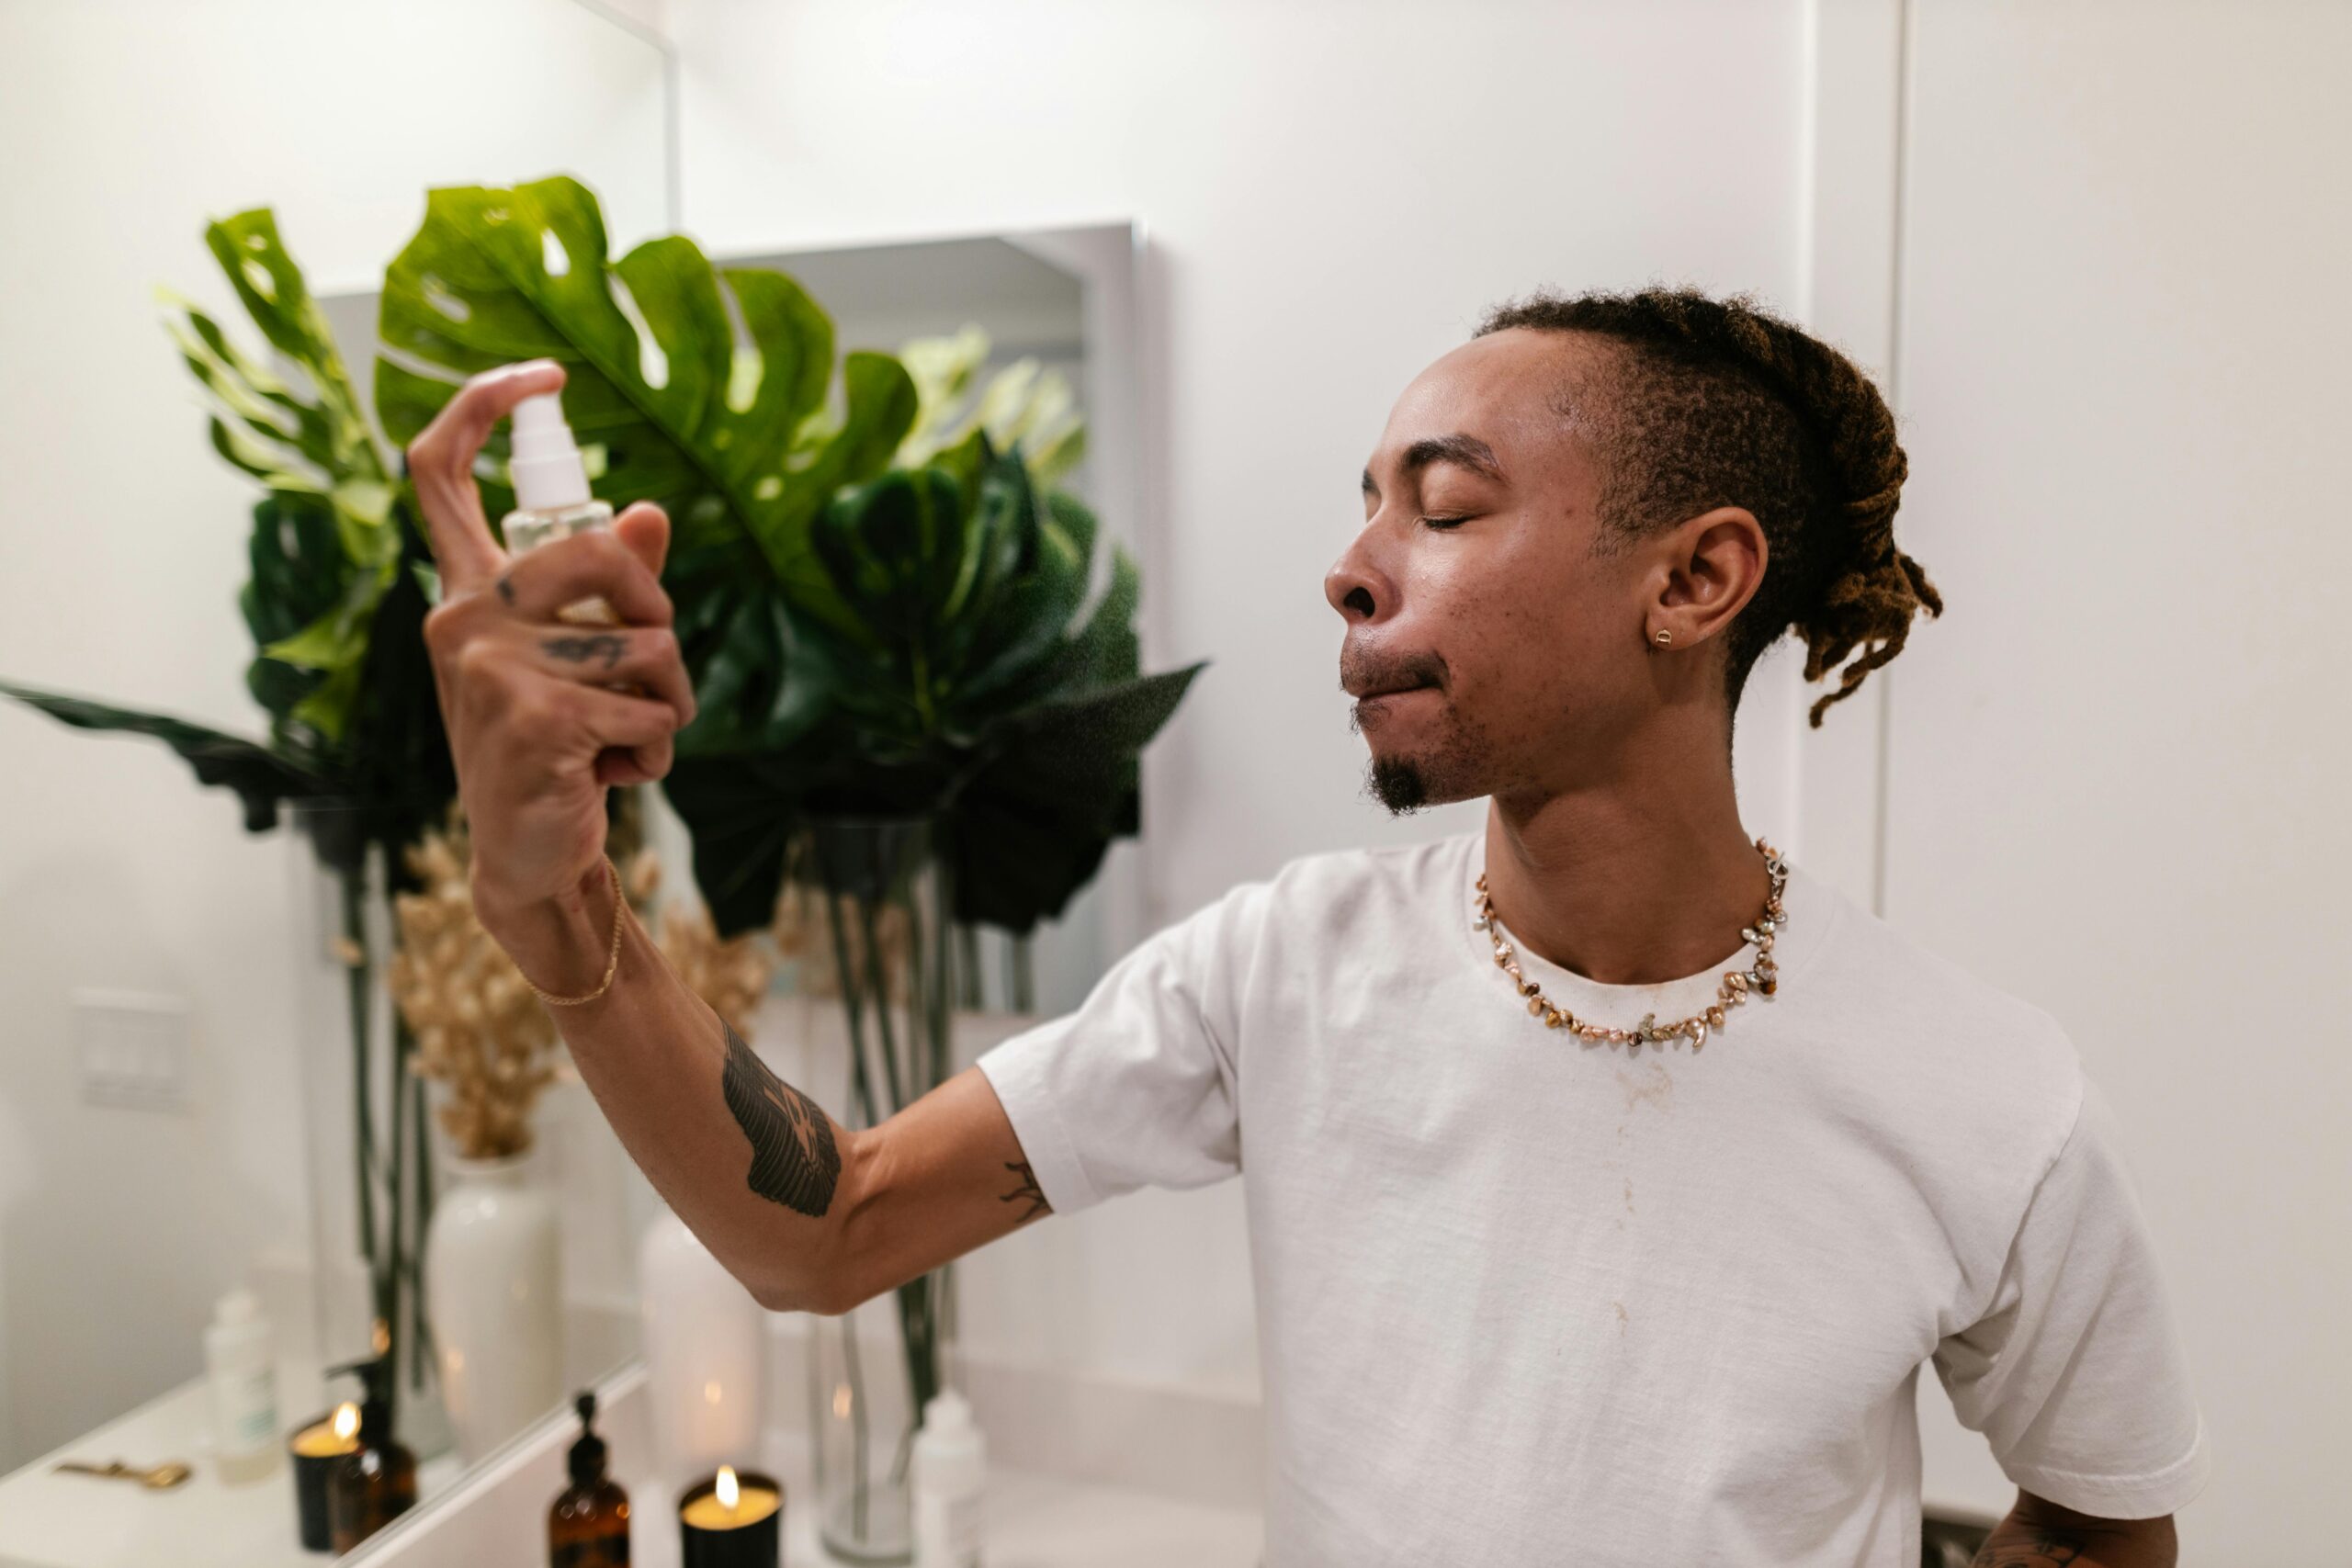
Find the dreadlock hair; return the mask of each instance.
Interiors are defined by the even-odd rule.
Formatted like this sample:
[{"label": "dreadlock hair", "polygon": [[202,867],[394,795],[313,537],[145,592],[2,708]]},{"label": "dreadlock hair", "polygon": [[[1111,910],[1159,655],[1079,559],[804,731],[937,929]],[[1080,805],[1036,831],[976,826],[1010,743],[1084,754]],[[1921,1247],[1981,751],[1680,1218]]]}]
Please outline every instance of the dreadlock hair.
[{"label": "dreadlock hair", "polygon": [[1473,336],[1515,328],[1589,333],[1611,346],[1597,397],[1580,383],[1562,389],[1560,412],[1593,443],[1602,468],[1596,553],[1613,553],[1720,505],[1741,505],[1756,517],[1770,548],[1765,578],[1726,632],[1725,698],[1734,712],[1755,660],[1791,626],[1808,645],[1804,678],[1815,682],[1865,643],[1873,644],[1843,670],[1838,688],[1811,705],[1809,725],[1819,728],[1825,711],[1901,650],[1917,611],[1940,615],[1943,602],[1916,560],[1894,546],[1891,527],[1907,468],[1890,410],[1872,382],[1844,355],[1740,295],[1716,301],[1693,290],[1654,288],[1633,292],[1537,293],[1490,309]]}]

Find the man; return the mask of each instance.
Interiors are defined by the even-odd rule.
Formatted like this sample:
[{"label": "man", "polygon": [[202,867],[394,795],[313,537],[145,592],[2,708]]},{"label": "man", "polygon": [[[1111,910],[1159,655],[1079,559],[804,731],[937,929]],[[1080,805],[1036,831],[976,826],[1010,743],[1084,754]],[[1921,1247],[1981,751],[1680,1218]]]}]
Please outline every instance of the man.
[{"label": "man", "polygon": [[[1811,721],[1901,649],[1912,615],[1942,601],[1890,535],[1905,460],[1878,392],[1837,352],[1747,303],[1656,289],[1506,305],[1403,392],[1363,477],[1366,523],[1324,584],[1346,627],[1340,673],[1371,750],[1369,787],[1391,810],[1488,796],[1485,827],[1426,845],[1299,856],[1151,937],[1114,964],[1077,1011],[1019,1034],[877,1128],[848,1130],[774,1075],[672,974],[615,894],[601,851],[605,785],[660,777],[693,704],[658,582],[668,524],[655,507],[511,562],[490,537],[469,473],[485,432],[520,397],[560,383],[553,365],[510,367],[470,381],[410,451],[447,594],[426,625],[473,834],[480,916],[550,999],[579,1068],[634,1158],[718,1258],[769,1307],[836,1314],[1029,1222],[1150,1185],[1193,1187],[1247,1171],[1270,1446],[1268,1562],[1276,1568],[1341,1564],[1912,1564],[1919,1543],[1916,1376],[1927,1360],[2021,1492],[1980,1562],[2154,1565],[2176,1561],[2171,1513],[2204,1483],[2208,1441],[2112,1117],[2054,1018],[1926,952],[1745,829],[1733,797],[1731,719],[1755,658],[1791,628],[1806,640],[1808,679],[1863,648]],[[556,607],[597,592],[630,624],[617,667],[567,660]]]}]

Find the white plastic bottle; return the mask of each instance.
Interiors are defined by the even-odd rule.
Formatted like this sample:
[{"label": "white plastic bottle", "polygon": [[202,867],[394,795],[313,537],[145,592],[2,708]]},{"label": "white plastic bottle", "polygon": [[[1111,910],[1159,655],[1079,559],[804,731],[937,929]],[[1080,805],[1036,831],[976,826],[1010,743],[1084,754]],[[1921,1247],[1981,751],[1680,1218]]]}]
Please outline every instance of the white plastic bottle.
[{"label": "white plastic bottle", "polygon": [[985,1467],[985,1439],[973,1422],[968,1402],[948,1388],[926,1403],[923,1422],[912,1450],[914,1568],[979,1568],[981,1539],[981,1509]]},{"label": "white plastic bottle", "polygon": [[233,1485],[260,1481],[277,1468],[279,1444],[274,1333],[254,1292],[241,1289],[220,1298],[205,1336],[207,1369],[213,1406],[216,1461],[223,1483]]},{"label": "white plastic bottle", "polygon": [[[509,471],[517,506],[502,520],[501,532],[510,554],[520,555],[540,545],[597,528],[610,528],[614,514],[609,503],[592,497],[582,459],[562,413],[560,395],[552,392],[523,398],[512,411]],[[616,625],[619,619],[601,596],[594,596],[559,608],[558,618],[581,624]]]}]

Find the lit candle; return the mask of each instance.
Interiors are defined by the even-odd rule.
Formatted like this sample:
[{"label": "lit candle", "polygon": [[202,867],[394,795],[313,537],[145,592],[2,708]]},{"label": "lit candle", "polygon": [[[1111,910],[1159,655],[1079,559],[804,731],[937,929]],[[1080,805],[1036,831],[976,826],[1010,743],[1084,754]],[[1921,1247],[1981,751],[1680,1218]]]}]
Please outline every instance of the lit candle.
[{"label": "lit candle", "polygon": [[779,1562],[783,1494],[781,1484],[766,1475],[747,1472],[740,1477],[731,1466],[721,1466],[716,1475],[690,1488],[680,1499],[683,1568],[775,1568]]},{"label": "lit candle", "polygon": [[317,1552],[332,1550],[327,1503],[327,1475],[334,1460],[356,1450],[359,1413],[357,1405],[346,1401],[336,1408],[331,1417],[324,1415],[295,1431],[288,1440],[296,1479],[300,1539],[304,1549]]}]

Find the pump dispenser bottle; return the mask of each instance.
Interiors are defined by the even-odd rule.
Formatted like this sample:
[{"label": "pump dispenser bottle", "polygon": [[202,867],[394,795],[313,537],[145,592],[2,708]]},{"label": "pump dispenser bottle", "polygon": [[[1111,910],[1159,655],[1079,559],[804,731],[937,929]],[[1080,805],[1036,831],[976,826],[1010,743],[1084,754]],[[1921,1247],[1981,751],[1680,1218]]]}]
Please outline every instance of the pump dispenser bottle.
[{"label": "pump dispenser bottle", "polygon": [[[510,555],[520,555],[538,546],[594,529],[611,527],[614,514],[610,504],[592,497],[582,457],[563,416],[559,393],[550,392],[520,399],[511,412],[510,477],[517,506],[502,520],[501,532]],[[593,596],[558,609],[559,619],[586,625],[616,625],[619,619],[601,596]]]},{"label": "pump dispenser bottle", "polygon": [[416,1462],[413,1454],[392,1438],[391,1384],[393,1374],[391,1356],[386,1354],[334,1370],[360,1376],[364,1388],[355,1450],[336,1459],[326,1478],[332,1549],[338,1554],[348,1551],[415,1504],[417,1497]]},{"label": "pump dispenser bottle", "polygon": [[630,1562],[629,1506],[625,1490],[607,1477],[605,1443],[591,1429],[596,1402],[594,1392],[582,1391],[574,1402],[582,1422],[582,1435],[568,1452],[570,1484],[555,1500],[548,1517],[550,1568],[623,1568]]},{"label": "pump dispenser bottle", "polygon": [[912,1509],[913,1568],[979,1568],[981,1558],[981,1516],[986,1461],[984,1438],[975,1424],[969,1404],[951,1387],[926,1402],[921,1427],[912,1448]]}]

